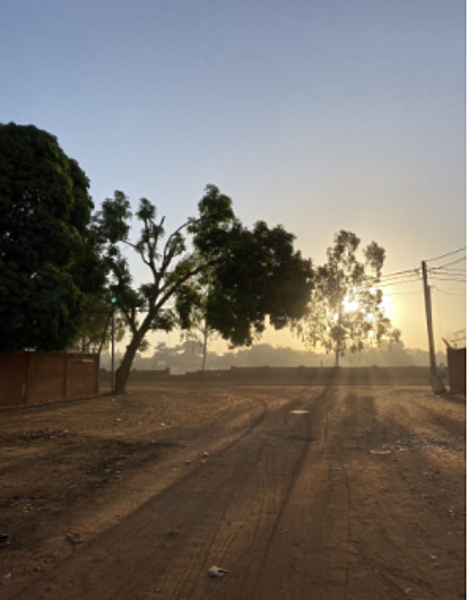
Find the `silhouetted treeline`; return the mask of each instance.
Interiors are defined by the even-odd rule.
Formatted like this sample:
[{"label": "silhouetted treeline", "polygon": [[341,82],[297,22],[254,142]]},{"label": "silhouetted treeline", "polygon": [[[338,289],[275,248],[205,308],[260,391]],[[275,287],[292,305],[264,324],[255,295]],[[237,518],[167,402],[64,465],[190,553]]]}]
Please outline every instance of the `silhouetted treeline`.
[{"label": "silhouetted treeline", "polygon": [[[208,353],[207,362],[207,369],[227,369],[233,366],[242,367],[251,366],[294,367],[298,366],[315,367],[323,366],[330,367],[334,365],[334,356],[298,350],[288,347],[276,347],[262,343],[251,347],[219,354],[213,351]],[[140,370],[149,370],[170,368],[173,373],[199,370],[201,368],[202,352],[201,345],[196,342],[188,341],[174,347],[170,347],[163,343],[158,344],[153,355],[149,357],[137,354],[132,368]],[[421,366],[427,366],[429,362],[428,352],[420,349],[407,349],[399,342],[388,349],[371,348],[355,354],[348,353],[340,362],[344,366]],[[109,369],[110,365],[110,358],[108,354],[101,354],[101,367]],[[445,354],[438,353],[436,357],[437,363],[446,362]],[[120,364],[121,356],[117,354],[116,365]]]}]

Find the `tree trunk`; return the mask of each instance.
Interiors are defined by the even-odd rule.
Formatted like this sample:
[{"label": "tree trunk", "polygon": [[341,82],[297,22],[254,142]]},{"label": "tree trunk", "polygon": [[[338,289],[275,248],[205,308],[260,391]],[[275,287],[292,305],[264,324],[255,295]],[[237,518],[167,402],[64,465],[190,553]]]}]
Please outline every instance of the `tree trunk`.
[{"label": "tree trunk", "polygon": [[339,360],[340,354],[338,347],[335,351],[335,366],[336,368],[340,366],[339,364]]},{"label": "tree trunk", "polygon": [[207,350],[208,336],[209,338],[208,329],[205,323],[205,327],[203,331],[203,346],[202,367],[202,371],[204,371],[206,367]]},{"label": "tree trunk", "polygon": [[115,372],[115,394],[122,394],[126,392],[126,387],[133,361],[142,340],[145,334],[140,331],[133,338],[131,342],[127,347],[124,357],[120,365]]}]

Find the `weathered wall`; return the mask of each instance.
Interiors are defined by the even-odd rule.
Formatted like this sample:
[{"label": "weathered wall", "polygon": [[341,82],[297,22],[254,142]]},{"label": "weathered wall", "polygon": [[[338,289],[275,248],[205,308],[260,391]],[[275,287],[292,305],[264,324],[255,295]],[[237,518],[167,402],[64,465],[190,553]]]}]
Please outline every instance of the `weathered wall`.
[{"label": "weathered wall", "polygon": [[21,353],[0,353],[0,406],[14,406],[34,404],[94,394],[99,392],[99,355],[76,354],[23,352]]},{"label": "weathered wall", "polygon": [[26,404],[27,370],[28,357],[26,353],[19,354],[15,353],[0,354],[0,407],[12,404],[19,405]]},{"label": "weathered wall", "polygon": [[67,354],[31,353],[28,358],[27,389],[27,404],[46,402],[52,400],[66,397],[66,388],[65,386]]},{"label": "weathered wall", "polygon": [[447,348],[447,352],[448,368],[449,384],[451,392],[466,394],[466,348],[460,349]]},{"label": "weathered wall", "polygon": [[[225,382],[241,385],[269,384],[312,385],[429,385],[430,372],[428,367],[396,367],[392,368],[378,367],[342,367],[338,369],[332,368],[296,367],[234,367],[224,370],[213,370],[190,372],[183,375],[170,375],[169,370],[133,370],[130,375],[129,384],[149,384],[154,381],[182,382],[187,381]],[[109,371],[101,370],[101,384],[107,386],[110,379]]]},{"label": "weathered wall", "polygon": [[91,355],[69,354],[67,357],[67,386],[66,397],[80,397],[95,394],[99,392],[99,355]]}]

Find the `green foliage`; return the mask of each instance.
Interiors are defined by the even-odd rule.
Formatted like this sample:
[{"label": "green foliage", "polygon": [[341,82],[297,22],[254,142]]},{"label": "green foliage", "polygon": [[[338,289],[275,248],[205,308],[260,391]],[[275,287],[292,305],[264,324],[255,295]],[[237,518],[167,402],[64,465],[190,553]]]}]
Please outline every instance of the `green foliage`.
[{"label": "green foliage", "polygon": [[[96,353],[102,350],[108,349],[111,342],[112,332],[111,323],[112,303],[112,299],[109,301],[101,297],[87,295],[85,299],[85,309],[79,324],[77,337],[71,346],[70,349],[82,352]],[[114,337],[117,342],[122,340],[126,331],[126,323],[119,313],[115,310],[114,319]]]},{"label": "green foliage", "polygon": [[[312,270],[309,261],[304,260],[293,248],[294,237],[279,226],[270,230],[264,222],[257,223],[252,231],[242,226],[233,213],[231,199],[221,193],[216,186],[208,185],[198,206],[200,215],[189,219],[169,235],[165,235],[163,218],[158,221],[156,207],[146,199],[141,200],[135,216],[143,226],[136,241],[130,239],[129,221],[132,216],[129,201],[122,192],[116,192],[113,200],[106,200],[96,217],[94,225],[97,237],[101,241],[112,276],[111,289],[132,333],[132,338],[116,375],[117,391],[123,391],[133,359],[148,331],[159,329],[170,330],[176,326],[190,328],[193,324],[194,308],[203,306],[200,284],[204,277],[210,277],[210,291],[206,302],[207,324],[235,345],[248,344],[265,329],[265,320],[269,317],[276,329],[284,326],[290,318],[298,318],[303,315],[310,295]],[[133,248],[150,270],[150,281],[136,288],[133,283],[127,259],[123,252],[124,245]],[[143,314],[140,322],[137,317],[140,310]]]},{"label": "green foliage", "polygon": [[213,268],[213,284],[207,302],[207,323],[235,346],[250,345],[265,329],[267,315],[271,324],[277,329],[284,327],[291,319],[299,319],[304,315],[312,287],[312,269],[309,261],[302,258],[300,253],[293,249],[294,236],[278,226],[270,230],[264,222],[258,222],[251,231],[238,225],[234,228],[227,251],[228,260],[219,261]]},{"label": "green foliage", "polygon": [[93,205],[88,191],[89,181],[77,163],[65,155],[54,136],[33,126],[19,126],[11,123],[7,125],[0,124],[0,350],[17,350],[27,348],[46,350],[60,350],[68,347],[74,339],[86,304],[86,294],[102,289],[105,279],[105,269],[99,257],[98,241],[89,226]]},{"label": "green foliage", "polygon": [[309,347],[321,346],[327,352],[335,352],[337,365],[340,356],[344,356],[346,351],[355,352],[363,350],[366,345],[380,346],[383,341],[397,342],[401,332],[392,328],[390,320],[385,316],[382,304],[383,296],[378,286],[385,257],[385,250],[373,242],[364,249],[365,263],[358,262],[356,256],[361,240],[353,233],[341,230],[335,237],[335,245],[327,250],[328,262],[316,271],[312,297],[307,315],[303,319],[296,322],[295,329],[298,334]]}]

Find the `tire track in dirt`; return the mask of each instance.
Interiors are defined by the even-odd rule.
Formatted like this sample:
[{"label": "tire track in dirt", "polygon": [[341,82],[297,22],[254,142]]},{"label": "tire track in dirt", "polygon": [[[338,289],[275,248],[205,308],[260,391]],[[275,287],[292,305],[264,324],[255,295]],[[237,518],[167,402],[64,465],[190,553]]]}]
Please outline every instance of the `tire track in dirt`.
[{"label": "tire track in dirt", "polygon": [[348,533],[347,521],[348,497],[342,473],[335,472],[336,459],[328,454],[328,414],[331,392],[328,388],[317,398],[313,398],[303,407],[310,410],[308,418],[312,438],[304,448],[293,483],[279,513],[262,561],[262,566],[246,598],[292,599],[301,600],[309,597],[312,589],[326,591],[326,599],[345,599],[347,594],[348,559],[347,555]]},{"label": "tire track in dirt", "polygon": [[[310,551],[308,536],[310,525],[306,535],[301,531],[304,526],[304,519],[297,520],[299,505],[305,506],[301,490],[305,485],[300,481],[305,478],[309,496],[313,497],[321,490],[320,481],[314,474],[316,454],[324,456],[327,442],[328,429],[327,420],[328,403],[326,391],[317,398],[311,388],[299,397],[302,401],[300,408],[310,408],[309,415],[291,415],[290,411],[298,406],[297,400],[288,404],[282,412],[278,421],[269,425],[276,427],[281,422],[283,426],[282,446],[272,449],[263,459],[261,466],[257,471],[257,479],[267,481],[255,493],[251,483],[247,485],[251,500],[245,504],[244,512],[239,516],[239,499],[237,503],[236,527],[227,535],[221,531],[214,548],[216,556],[223,560],[230,573],[226,579],[219,582],[208,582],[205,577],[200,581],[194,596],[186,596],[195,600],[215,598],[246,600],[269,598],[297,598],[301,600],[310,596],[310,586],[316,582],[308,574],[307,555]],[[302,554],[303,567],[301,576],[291,580],[288,572],[297,552],[295,546],[303,545]],[[289,469],[286,479],[280,489],[275,489],[275,479],[282,470],[282,460],[287,462]],[[342,572],[339,598],[346,598],[347,555]],[[340,516],[346,515],[347,505],[340,490],[338,497],[333,499],[340,507]],[[320,505],[325,517],[330,517],[330,498],[328,494]],[[313,528],[323,529],[323,520],[319,514],[313,522]],[[242,529],[245,519],[251,522],[251,532]],[[348,526],[343,539],[347,544]],[[311,449],[315,443],[316,451],[312,453]],[[256,505],[258,494],[262,500]],[[306,465],[309,469],[304,473]],[[273,503],[274,511],[270,510]]]},{"label": "tire track in dirt", "polygon": [[[407,415],[406,410],[416,411],[415,405],[394,407],[392,403],[375,406],[368,390],[361,392],[354,390],[352,395],[344,390],[338,395],[343,418],[334,443],[337,448],[347,448],[347,453],[337,457],[343,466],[347,464],[353,479],[349,493],[352,524],[350,535],[350,554],[353,558],[354,573],[348,569],[348,585],[351,589],[352,598],[368,597],[372,593],[375,598],[405,598],[410,595],[422,600],[443,600],[459,597],[460,581],[448,581],[431,559],[430,554],[445,554],[444,542],[436,536],[424,513],[415,513],[411,503],[411,482],[402,482],[400,469],[409,470],[411,461],[415,462],[411,471],[416,482],[426,467],[415,453],[398,453],[399,441],[395,449],[388,450],[390,456],[374,457],[369,453],[369,448],[379,448],[384,441],[388,449],[393,436],[395,441],[400,438],[404,422],[412,428],[417,421],[414,414]],[[350,447],[346,432],[354,442]],[[351,494],[363,503],[352,501]],[[434,540],[439,549],[434,549]],[[424,542],[429,544],[425,550]]]},{"label": "tire track in dirt", "polygon": [[374,507],[372,511],[380,515],[380,521],[386,525],[379,531],[380,545],[373,545],[371,549],[362,539],[353,539],[352,543],[366,563],[372,568],[377,578],[394,591],[403,595],[408,587],[419,588],[419,594],[425,594],[424,598],[436,600],[445,600],[447,596],[447,590],[441,590],[438,584],[422,562],[418,552],[413,550],[413,539],[406,531],[403,523],[398,514],[391,510],[397,499],[393,493],[386,497],[385,502],[381,502],[378,498],[373,498]]},{"label": "tire track in dirt", "polygon": [[[165,563],[166,554],[170,554],[172,542],[176,539],[182,543],[185,538],[177,533],[177,526],[188,528],[187,524],[194,521],[216,521],[212,516],[222,513],[225,503],[222,499],[225,477],[219,477],[212,483],[202,485],[197,499],[191,491],[193,483],[201,480],[208,467],[203,466],[194,469],[156,497],[100,536],[94,542],[82,548],[76,548],[75,556],[46,587],[45,594],[39,593],[36,586],[29,586],[20,593],[16,591],[11,598],[63,598],[62,593],[66,593],[68,598],[77,597],[121,598],[119,591],[124,590],[122,597],[128,598],[128,590],[134,588],[134,579],[140,575],[154,581],[154,575],[149,576],[154,564],[150,553],[144,553],[150,567],[149,572],[144,566],[144,561],[133,560],[134,556],[142,555],[141,546],[154,547],[151,537],[148,533],[148,525],[153,526],[155,536],[160,538],[167,547],[167,553],[161,553],[160,548],[156,548],[155,556],[159,556],[161,566]],[[228,451],[250,434],[261,424],[268,411],[268,404],[260,399],[249,399],[252,413],[260,406],[260,413],[249,420],[248,427],[233,439],[234,435],[231,431],[222,451]],[[88,596],[87,590],[91,591],[95,586],[89,582],[95,580],[96,590],[100,588],[99,575],[94,573],[94,566],[104,563],[102,547],[111,559],[102,565],[103,577],[109,588]],[[123,571],[119,574],[117,566],[117,580],[121,583],[116,586],[109,582],[116,579],[116,565],[123,561],[121,554],[132,556],[133,567],[127,577]],[[234,487],[244,468],[242,463],[234,469],[232,476]],[[182,506],[178,496],[188,492],[190,495],[190,506]],[[207,534],[202,542],[207,545],[210,536]],[[198,433],[203,433],[208,427],[201,427]],[[158,517],[158,513],[164,520],[164,525]],[[229,419],[226,414],[226,427]],[[230,498],[225,494],[226,501]]]},{"label": "tire track in dirt", "polygon": [[[336,515],[332,507],[342,501],[341,489],[329,485],[334,479],[327,453],[329,390],[285,388],[268,394],[236,390],[236,394],[263,408],[243,432],[233,440],[233,432],[225,432],[225,446],[209,458],[208,464],[196,468],[86,546],[76,548],[75,556],[57,572],[56,576],[36,587],[31,586],[14,596],[15,600],[58,599],[121,599],[144,600],[156,598],[167,600],[264,600],[286,599],[305,600],[337,554],[330,549],[323,555],[325,525],[336,529]],[[207,569],[213,563],[229,569],[229,575],[221,580],[208,580]],[[342,595],[330,594],[327,599],[343,598],[344,566],[337,577],[329,578]],[[294,408],[309,410],[309,414],[290,414]]]},{"label": "tire track in dirt", "polygon": [[[229,478],[225,483],[222,498],[218,498],[219,510],[210,515],[211,521],[208,535],[204,540],[203,546],[205,550],[202,554],[192,558],[190,569],[177,568],[182,573],[180,582],[173,590],[174,584],[173,578],[168,579],[173,591],[168,596],[161,587],[164,597],[173,600],[179,600],[187,598],[206,598],[208,593],[213,591],[212,583],[206,578],[206,569],[215,559],[221,564],[224,560],[228,551],[232,546],[239,534],[247,535],[256,539],[260,524],[258,519],[251,527],[247,522],[252,516],[252,511],[262,516],[263,512],[265,493],[265,482],[258,478],[258,471],[255,467],[261,459],[262,449],[261,444],[256,444],[254,440],[248,439],[242,453],[239,457],[235,457],[236,464],[235,471],[238,476]],[[303,395],[302,391],[299,396],[287,401],[287,405],[281,408],[276,416],[269,413],[270,421],[268,425],[268,429],[281,423],[285,411],[291,409]],[[229,516],[230,504],[235,506],[235,514]],[[260,396],[248,396],[258,400],[265,402]],[[222,455],[228,454],[228,450],[223,450]],[[235,451],[239,452],[240,448],[236,446]],[[208,580],[208,589],[204,589],[206,585]],[[276,396],[282,399],[281,395]]]}]

